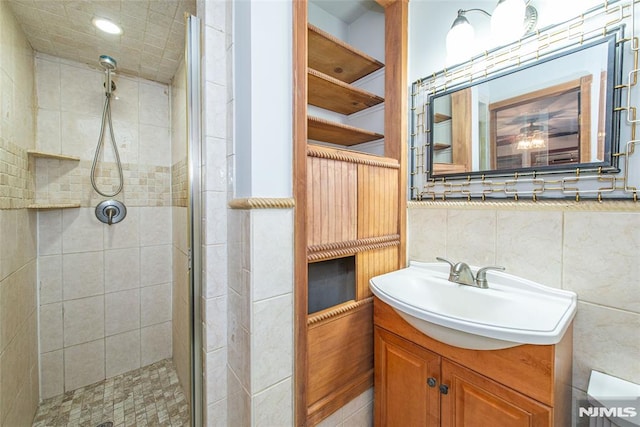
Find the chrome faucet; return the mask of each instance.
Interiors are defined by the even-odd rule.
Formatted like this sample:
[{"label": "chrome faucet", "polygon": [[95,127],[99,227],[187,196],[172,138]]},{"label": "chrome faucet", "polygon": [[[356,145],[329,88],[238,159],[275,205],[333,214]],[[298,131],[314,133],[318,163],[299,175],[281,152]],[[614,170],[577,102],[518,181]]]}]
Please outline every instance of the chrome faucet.
[{"label": "chrome faucet", "polygon": [[448,280],[454,283],[482,288],[484,289],[488,288],[488,283],[486,277],[486,270],[497,270],[504,271],[506,267],[498,266],[489,266],[479,269],[475,278],[471,269],[467,263],[462,262],[454,263],[446,259],[439,257],[435,258],[439,261],[448,263],[451,267]]}]

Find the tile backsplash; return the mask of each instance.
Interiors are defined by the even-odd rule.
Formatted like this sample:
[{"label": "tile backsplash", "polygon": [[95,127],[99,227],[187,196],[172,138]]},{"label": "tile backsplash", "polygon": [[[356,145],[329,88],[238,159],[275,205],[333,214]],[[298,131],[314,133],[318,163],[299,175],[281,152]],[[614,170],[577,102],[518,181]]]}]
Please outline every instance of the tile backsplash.
[{"label": "tile backsplash", "polygon": [[586,202],[557,204],[550,208],[542,202],[525,208],[496,207],[490,203],[480,206],[451,203],[411,203],[408,212],[408,243],[409,259],[435,263],[435,257],[441,256],[457,261],[462,260],[476,266],[493,265],[504,265],[508,272],[550,286],[576,292],[579,300],[578,309],[574,324],[573,388],[575,393],[583,393],[587,387],[590,371],[594,369],[640,384],[640,366],[637,362],[640,346],[637,333],[640,328],[640,295],[637,291],[637,278],[640,273],[640,208],[632,202],[623,204],[620,210],[595,203]]}]

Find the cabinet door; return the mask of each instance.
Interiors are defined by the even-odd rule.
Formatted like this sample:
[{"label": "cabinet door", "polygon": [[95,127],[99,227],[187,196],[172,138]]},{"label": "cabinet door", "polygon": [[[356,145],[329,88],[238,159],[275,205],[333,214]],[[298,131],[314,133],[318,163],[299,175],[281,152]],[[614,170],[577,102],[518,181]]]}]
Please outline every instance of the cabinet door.
[{"label": "cabinet door", "polygon": [[[389,427],[393,426],[406,427],[436,427],[440,425],[439,379],[440,365],[440,356],[437,355],[380,328],[375,328],[375,425]],[[430,377],[432,379],[431,386],[427,383]]]},{"label": "cabinet door", "polygon": [[442,366],[442,384],[448,387],[448,393],[441,396],[442,422],[442,427],[485,427],[489,426],[512,427],[547,427],[552,425],[552,409],[534,400],[459,365],[443,359]]}]

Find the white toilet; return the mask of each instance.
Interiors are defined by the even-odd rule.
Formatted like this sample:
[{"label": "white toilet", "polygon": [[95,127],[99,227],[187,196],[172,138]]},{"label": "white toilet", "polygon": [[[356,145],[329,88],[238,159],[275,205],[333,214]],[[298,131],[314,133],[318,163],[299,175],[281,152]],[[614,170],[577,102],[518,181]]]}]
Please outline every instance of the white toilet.
[{"label": "white toilet", "polygon": [[579,417],[588,416],[590,427],[640,427],[640,385],[596,371],[592,371],[590,377],[587,393],[589,402],[593,406],[589,408],[581,408]]}]

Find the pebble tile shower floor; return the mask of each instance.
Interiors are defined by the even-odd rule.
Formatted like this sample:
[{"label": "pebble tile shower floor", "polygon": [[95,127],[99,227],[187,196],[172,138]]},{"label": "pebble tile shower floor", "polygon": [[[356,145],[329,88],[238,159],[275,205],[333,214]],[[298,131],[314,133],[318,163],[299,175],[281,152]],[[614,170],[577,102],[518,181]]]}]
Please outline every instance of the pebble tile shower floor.
[{"label": "pebble tile shower floor", "polygon": [[171,360],[166,359],[148,366],[45,400],[40,404],[33,423],[33,427],[95,427],[107,422],[112,422],[114,427],[135,427],[154,426],[181,427],[188,426],[190,421],[189,408]]}]

